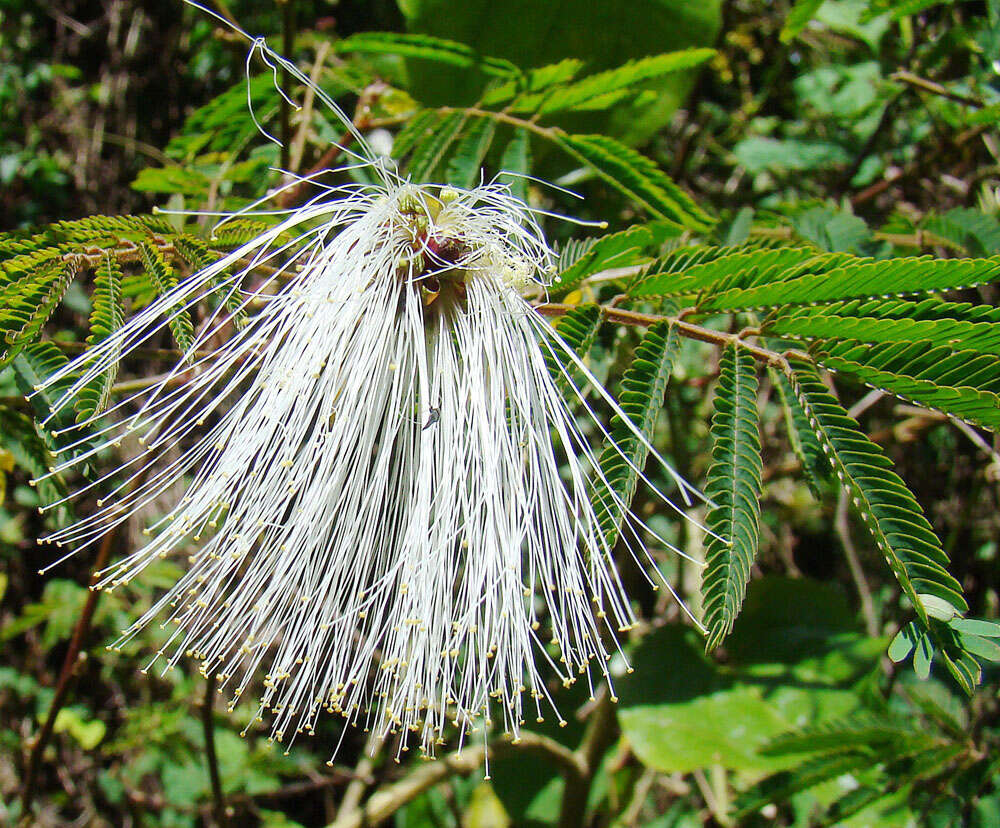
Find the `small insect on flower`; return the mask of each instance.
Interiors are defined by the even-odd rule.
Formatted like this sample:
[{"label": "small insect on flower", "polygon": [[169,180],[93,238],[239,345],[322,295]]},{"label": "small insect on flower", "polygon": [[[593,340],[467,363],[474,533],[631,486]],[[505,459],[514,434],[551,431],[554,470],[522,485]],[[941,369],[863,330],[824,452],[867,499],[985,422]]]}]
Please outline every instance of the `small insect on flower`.
[{"label": "small insect on flower", "polygon": [[[497,182],[468,190],[410,184],[372,161],[383,183],[322,188],[321,196],[288,213],[270,229],[183,282],[45,382],[69,385],[54,407],[63,409],[92,381],[190,307],[209,308],[186,355],[167,376],[79,425],[57,474],[136,435],[138,453],[78,491],[101,490],[98,511],[48,538],[76,552],[153,503],[183,492],[169,511],[146,529],[149,542],[101,572],[100,589],[127,583],[164,556],[187,555],[184,576],[123,634],[126,641],[156,618],[174,626],[161,654],[168,667],[188,653],[237,703],[264,668],[259,718],[269,712],[276,739],[313,730],[323,710],[380,733],[398,732],[430,754],[452,725],[461,736],[491,718],[514,736],[527,717],[541,717],[552,702],[536,658],[568,684],[592,669],[606,677],[616,633],[634,623],[599,517],[602,508],[620,518],[622,542],[646,562],[645,527],[610,483],[576,420],[579,402],[607,438],[575,379],[581,376],[627,425],[628,419],[586,366],[522,294],[545,287],[553,263],[534,212]],[[686,501],[692,488],[671,471]]]}]

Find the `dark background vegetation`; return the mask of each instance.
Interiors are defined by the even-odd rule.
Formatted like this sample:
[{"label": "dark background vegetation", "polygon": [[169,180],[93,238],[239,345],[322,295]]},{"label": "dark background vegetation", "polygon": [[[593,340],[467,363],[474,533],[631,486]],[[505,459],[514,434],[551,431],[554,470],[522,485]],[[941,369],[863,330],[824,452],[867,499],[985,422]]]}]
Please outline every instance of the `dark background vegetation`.
[{"label": "dark background vegetation", "polygon": [[[1000,252],[1000,137],[996,128],[1000,27],[993,4],[974,2],[896,4],[847,0],[825,2],[797,33],[788,33],[789,3],[740,0],[533,3],[517,2],[290,0],[294,57],[307,66],[319,42],[369,30],[418,31],[469,42],[482,52],[532,67],[575,55],[600,70],[646,54],[711,44],[720,52],[701,72],[648,88],[640,100],[609,112],[567,116],[573,128],[614,134],[642,149],[730,227],[743,215],[777,239],[794,233],[824,249],[874,255],[888,246],[899,255],[994,255]],[[705,659],[656,594],[635,590],[653,631],[638,645],[636,678],[623,686],[620,725],[627,735],[608,750],[601,782],[591,791],[593,825],[822,824],[833,819],[825,809],[853,785],[893,791],[893,796],[854,824],[1000,824],[1000,802],[992,792],[996,674],[970,703],[941,675],[923,683],[881,659],[890,637],[907,617],[894,582],[866,537],[845,517],[834,486],[815,499],[801,473],[774,403],[763,408],[765,498],[761,548],[747,609],[726,649]],[[194,110],[244,80],[245,44],[178,0],[5,1],[0,15],[0,231],[91,215],[147,212],[155,205],[200,207],[198,191],[174,191],[139,172],[185,163],[166,149]],[[167,566],[130,593],[101,598],[84,662],[44,760],[37,799],[39,825],[209,825],[213,820],[200,708],[205,684],[189,665],[166,676],[138,674],[150,646],[112,655],[102,649],[173,575]],[[28,744],[47,710],[75,620],[84,602],[91,561],[75,557],[44,578],[35,573],[48,554],[33,541],[43,530],[26,474],[0,451],[5,501],[0,513],[0,821],[14,816]],[[934,415],[846,382],[841,399],[886,450],[928,514],[977,617],[997,617],[1000,466],[988,449]],[[403,773],[385,754],[366,764],[363,733],[349,733],[332,774],[324,763],[340,733],[337,723],[285,756],[258,732],[240,740],[240,715],[216,713],[222,783],[236,825],[315,826],[332,822],[355,771],[354,794]],[[823,708],[838,715],[868,704],[874,722],[903,722],[870,749],[872,777],[843,775],[732,817],[731,802],[767,772],[789,766],[752,748]],[[491,787],[476,773],[440,786],[396,814],[399,826],[552,824],[559,780],[552,770],[498,762]],[[671,455],[692,479],[701,479],[710,461],[706,392],[718,369],[693,348],[670,392],[664,420]],[[416,60],[405,67],[387,58],[364,67],[430,104],[469,103],[483,79]],[[216,6],[278,47],[291,19],[282,3],[234,1]],[[905,765],[907,731],[963,750],[923,777]],[[584,181],[590,200],[576,211],[627,227],[635,210]],[[776,663],[796,678],[796,691],[762,702],[759,687]],[[327,144],[311,135],[299,167],[306,171],[322,158]],[[677,567],[679,590],[694,600],[698,576]],[[538,147],[540,172],[556,177],[568,171]],[[751,735],[722,737],[708,725],[721,719]],[[808,697],[800,687],[832,678],[841,683]],[[339,90],[346,111],[353,112],[360,87]],[[955,297],[996,304],[993,288]],[[574,716],[561,737],[572,743],[583,726]],[[585,709],[584,699],[565,697],[566,710]]]}]

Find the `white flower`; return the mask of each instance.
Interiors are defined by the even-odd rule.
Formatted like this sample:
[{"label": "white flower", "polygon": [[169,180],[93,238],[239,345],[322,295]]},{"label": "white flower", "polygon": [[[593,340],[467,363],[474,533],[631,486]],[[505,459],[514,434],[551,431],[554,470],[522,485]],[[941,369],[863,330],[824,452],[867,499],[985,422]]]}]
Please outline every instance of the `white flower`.
[{"label": "white flower", "polygon": [[[594,416],[572,378],[579,374],[620,416],[625,417],[588,369],[520,294],[551,271],[551,256],[531,211],[498,183],[467,191],[411,186],[382,170],[383,186],[332,188],[137,314],[125,326],[45,382],[78,376],[54,407],[59,410],[113,363],[162,330],[171,315],[214,300],[186,357],[168,375],[78,427],[92,436],[70,438],[58,474],[137,434],[142,450],[76,493],[99,491],[98,511],[47,538],[74,553],[161,498],[185,490],[172,509],[145,530],[149,542],[104,570],[98,589],[126,584],[161,557],[190,554],[184,576],[123,634],[126,641],[156,618],[175,626],[161,655],[170,667],[187,652],[228,691],[235,706],[262,666],[266,674],[258,719],[270,711],[275,739],[311,731],[324,709],[379,733],[400,732],[430,754],[451,723],[462,737],[482,720],[513,733],[552,704],[535,659],[544,659],[566,684],[595,671],[606,678],[616,634],[634,622],[594,507],[600,503],[623,515],[622,539],[645,563],[644,527],[610,486],[545,360],[560,364],[563,381]],[[234,326],[233,301],[250,314],[247,325]],[[272,270],[263,283],[252,282],[263,264]],[[687,485],[671,471],[687,500]]]}]

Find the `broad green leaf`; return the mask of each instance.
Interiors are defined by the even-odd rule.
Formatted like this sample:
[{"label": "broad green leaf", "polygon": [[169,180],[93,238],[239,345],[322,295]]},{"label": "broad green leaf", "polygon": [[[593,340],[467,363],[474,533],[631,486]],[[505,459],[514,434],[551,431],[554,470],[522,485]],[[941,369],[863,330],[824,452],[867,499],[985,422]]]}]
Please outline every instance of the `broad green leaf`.
[{"label": "broad green leaf", "polygon": [[902,398],[946,413],[993,430],[1000,428],[1000,362],[993,356],[970,351],[955,351],[928,341],[895,342],[871,345],[853,340],[817,340],[810,345],[809,351],[818,362],[833,370],[850,375],[871,386],[884,389]]},{"label": "broad green leaf", "polygon": [[934,595],[947,602],[960,614],[968,610],[960,585],[947,571],[948,558],[914,498],[882,452],[858,427],[834,398],[811,367],[797,362],[791,378],[798,399],[841,482],[848,489],[854,506],[914,608],[924,628],[929,628],[932,616],[922,598],[923,594]]},{"label": "broad green leaf", "polygon": [[658,218],[672,220],[691,230],[707,230],[716,221],[650,159],[610,137],[601,135],[561,135],[558,140],[565,151],[591,168],[603,179]]},{"label": "broad green leaf", "polygon": [[625,511],[621,504],[630,504],[638,481],[638,470],[643,468],[648,457],[648,443],[652,438],[657,416],[662,408],[667,384],[679,352],[681,339],[673,326],[665,322],[650,327],[637,347],[631,364],[622,377],[622,390],[619,400],[620,406],[631,422],[648,440],[644,443],[616,415],[611,422],[611,443],[602,452],[598,463],[605,480],[621,501],[616,502],[603,498],[594,504],[600,527],[609,547],[614,547]]},{"label": "broad green leaf", "polygon": [[757,371],[754,357],[735,344],[726,348],[722,356],[711,429],[714,445],[705,493],[716,505],[707,514],[707,526],[719,537],[710,537],[706,548],[706,566],[702,574],[703,622],[708,631],[706,649],[711,650],[718,646],[729,632],[741,606],[758,544],[762,463],[757,410]]},{"label": "broad green leaf", "polygon": [[[557,3],[526,3],[521,0],[473,0],[446,4],[439,0],[403,0],[400,4],[408,30],[464,42],[479,53],[505,58],[525,70],[552,65],[569,58],[584,59],[591,71],[601,72],[647,56],[714,44],[721,23],[720,0],[705,0],[695,3],[672,0],[633,0],[627,5],[579,0]],[[694,84],[693,71],[675,73],[648,81],[650,94],[617,105],[605,115],[591,112],[586,130],[618,135],[631,145],[640,145],[664,126]],[[483,97],[486,79],[481,73],[430,61],[409,60],[406,66],[415,96],[429,105],[469,105]]]},{"label": "broad green leaf", "polygon": [[795,0],[795,4],[789,13],[780,34],[780,38],[783,43],[788,43],[794,40],[808,24],[822,4],[823,0]]}]

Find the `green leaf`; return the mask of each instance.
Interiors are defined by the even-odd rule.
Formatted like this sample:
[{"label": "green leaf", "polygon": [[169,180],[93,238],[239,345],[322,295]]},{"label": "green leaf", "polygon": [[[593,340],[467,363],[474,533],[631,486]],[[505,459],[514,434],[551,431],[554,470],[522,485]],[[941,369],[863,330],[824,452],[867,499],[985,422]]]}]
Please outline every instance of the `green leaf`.
[{"label": "green leaf", "polygon": [[[12,456],[15,463],[30,475],[33,481],[47,474],[49,467],[53,465],[53,458],[49,448],[36,429],[35,425],[29,417],[0,405],[0,447]],[[60,475],[55,475],[35,483],[42,506],[55,502],[65,496],[66,488]],[[69,506],[65,505],[60,511],[58,518],[62,523],[69,516]]]},{"label": "green leaf", "polygon": [[978,619],[956,618],[949,622],[949,626],[958,632],[970,634],[990,638],[1000,638],[1000,623]]},{"label": "green leaf", "polygon": [[957,417],[993,430],[1000,428],[1000,362],[995,357],[970,351],[953,351],[929,341],[896,342],[871,345],[851,340],[820,340],[810,344],[809,353],[820,363],[833,370],[850,375],[869,385],[886,390],[904,399]]},{"label": "green leaf", "polygon": [[[526,129],[516,128],[512,137],[505,147],[500,162],[501,173],[499,177],[508,181],[511,193],[523,202],[527,203],[528,191],[528,181],[526,177],[531,172],[531,160],[530,137]],[[505,176],[504,172],[511,174]]]},{"label": "green leaf", "polygon": [[[90,331],[87,341],[88,348],[95,346],[109,337],[124,324],[124,313],[122,291],[122,273],[116,259],[106,252],[96,271],[90,319]],[[118,363],[117,359],[108,369],[80,390],[75,403],[78,421],[87,420],[104,409],[109,401],[112,387],[118,374]]]},{"label": "green leaf", "polygon": [[609,548],[615,544],[624,514],[624,504],[630,503],[635,491],[640,470],[644,467],[657,417],[662,408],[667,385],[680,349],[680,337],[670,323],[662,322],[650,327],[637,347],[632,362],[623,375],[620,406],[635,428],[646,437],[645,443],[616,415],[612,420],[610,431],[611,441],[601,454],[598,464],[605,481],[620,500],[601,499],[594,504],[600,527]]},{"label": "green leaf", "polygon": [[474,68],[488,75],[507,78],[521,74],[519,68],[509,61],[498,58],[484,57],[465,44],[454,41],[422,34],[411,34],[392,32],[361,32],[339,41],[333,46],[337,53],[353,52],[367,54],[386,54],[410,58],[419,58],[466,69]]},{"label": "green leaf", "polygon": [[737,310],[791,304],[804,304],[855,298],[881,297],[965,288],[996,281],[1000,276],[1000,261],[992,259],[959,259],[945,260],[922,257],[876,261],[868,259],[857,259],[852,263],[821,273],[808,274],[770,284],[726,290],[709,297],[700,307],[705,310]]},{"label": "green leaf", "polygon": [[429,180],[444,157],[451,144],[457,139],[469,117],[461,113],[451,113],[443,118],[432,131],[422,137],[415,143],[408,169],[409,176],[414,182],[421,183]]},{"label": "green leaf", "polygon": [[648,226],[638,225],[626,230],[599,238],[568,242],[560,252],[558,266],[559,272],[554,278],[551,290],[553,295],[562,295],[576,288],[584,278],[604,270],[630,266],[645,262],[649,258],[641,254],[654,242],[654,234]]},{"label": "green leaf", "polygon": [[401,159],[409,153],[417,143],[421,142],[435,131],[436,127],[444,117],[434,110],[426,109],[419,111],[411,117],[396,135],[393,142],[392,153],[394,158]]},{"label": "green leaf", "polygon": [[704,292],[710,295],[733,288],[742,288],[789,279],[809,271],[809,267],[818,268],[830,258],[818,254],[814,249],[804,248],[750,249],[743,247],[715,248],[709,247],[676,250],[650,268],[649,272],[628,291],[633,297],[677,296],[698,294]]},{"label": "green leaf", "polygon": [[[906,343],[923,340],[935,345],[1000,356],[1000,321],[975,322],[950,318],[922,319],[906,318],[905,313],[909,310],[915,312],[921,303],[890,301],[886,302],[853,302],[829,306],[783,309],[764,321],[761,330],[788,338],[807,340],[818,339],[848,339],[877,343]],[[871,312],[877,314],[887,306],[896,311],[893,319],[883,315],[866,315]]]},{"label": "green leaf", "polygon": [[691,230],[702,231],[712,226],[715,220],[703,209],[650,159],[612,138],[601,135],[560,135],[558,141],[565,151],[591,168],[603,179],[658,218],[672,220]]},{"label": "green leaf", "polygon": [[[159,295],[164,296],[178,285],[177,276],[158,248],[142,241],[138,246],[142,263],[148,279],[155,287]],[[186,353],[194,343],[194,329],[190,314],[183,306],[175,306],[168,310],[168,326],[179,348]]]},{"label": "green leaf", "polygon": [[[603,311],[597,304],[586,304],[573,309],[559,318],[553,325],[554,329],[563,340],[581,359],[588,354],[605,319]],[[545,358],[548,369],[564,396],[569,392],[569,380],[566,375],[567,370],[573,376],[572,367],[562,365],[553,354],[546,352]]]},{"label": "green leaf", "polygon": [[[175,250],[195,272],[204,270],[216,261],[218,257],[202,240],[189,234],[181,234],[172,239]],[[229,313],[235,327],[240,330],[247,324],[248,318],[238,284],[231,282],[223,286],[231,274],[224,271],[214,276],[211,282],[220,288],[216,296],[222,295],[222,304]]]},{"label": "green leaf", "polygon": [[757,404],[757,372],[754,358],[737,344],[725,348],[722,356],[711,429],[714,444],[705,495],[716,504],[707,514],[707,525],[718,537],[709,537],[706,550],[706,566],[702,575],[703,621],[708,631],[706,650],[716,648],[730,631],[741,606],[758,544],[762,463]]},{"label": "green leaf", "polygon": [[480,183],[483,160],[491,145],[496,129],[496,122],[491,119],[482,118],[475,121],[460,139],[448,164],[446,178],[448,183],[468,189]]},{"label": "green leaf", "polygon": [[58,257],[50,261],[25,284],[20,284],[16,292],[8,293],[6,304],[0,307],[0,332],[3,338],[3,349],[0,353],[0,367],[7,365],[25,346],[34,341],[62,299],[78,271],[79,265],[73,258]]},{"label": "green leaf", "polygon": [[949,603],[958,614],[968,610],[960,585],[947,571],[948,558],[918,504],[879,448],[859,428],[830,393],[812,368],[804,363],[795,367],[791,379],[796,395],[818,438],[843,485],[847,487],[853,504],[911,603],[924,628],[931,624],[931,613],[923,599],[923,595],[933,595]]},{"label": "green leaf", "polygon": [[888,657],[895,663],[901,662],[907,658],[913,650],[920,636],[920,632],[915,623],[910,622],[900,630],[892,640],[887,652]]},{"label": "green leaf", "polygon": [[539,97],[537,113],[548,114],[564,110],[604,109],[615,103],[633,87],[654,78],[700,65],[716,54],[714,49],[704,48],[694,48],[681,51],[646,57],[603,72],[591,75],[576,82],[556,89],[547,95]]},{"label": "green leaf", "polygon": [[785,426],[793,449],[804,471],[807,483],[817,500],[821,499],[823,484],[832,477],[833,471],[813,430],[808,418],[798,400],[787,377],[782,372],[771,370],[771,377],[778,390],[783,406]]},{"label": "green leaf", "polygon": [[514,99],[505,109],[512,112],[534,112],[543,98],[542,92],[572,80],[583,66],[585,61],[574,58],[568,58],[555,63],[528,70],[522,77],[506,81],[485,91],[480,102],[483,107],[495,107],[501,104],[505,104]]},{"label": "green leaf", "polygon": [[824,0],[795,0],[795,4],[789,13],[780,34],[780,38],[783,43],[790,43],[799,35],[814,16]]}]

